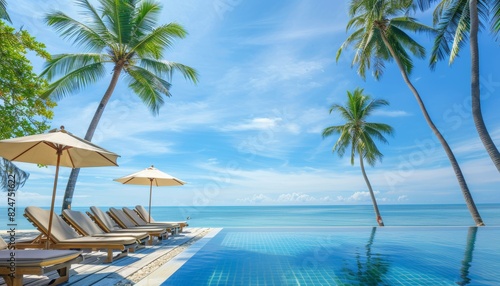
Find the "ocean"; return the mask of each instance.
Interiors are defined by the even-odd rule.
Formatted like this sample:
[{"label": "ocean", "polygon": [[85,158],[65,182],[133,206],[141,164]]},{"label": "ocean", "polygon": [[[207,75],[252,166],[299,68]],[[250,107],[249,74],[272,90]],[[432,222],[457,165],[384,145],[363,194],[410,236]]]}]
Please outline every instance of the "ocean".
[{"label": "ocean", "polygon": [[[290,227],[313,226],[323,227],[330,226],[376,226],[374,211],[372,205],[324,206],[306,206],[152,206],[152,217],[158,221],[172,221],[187,220],[190,226],[195,227]],[[474,222],[471,217],[466,206],[459,204],[433,204],[431,205],[379,205],[380,212],[386,226],[474,226]],[[500,226],[500,204],[476,204],[486,226]],[[17,207],[14,224],[17,230],[30,230],[35,228],[22,216],[24,208]],[[0,207],[0,230],[8,229],[8,211],[6,207]],[[74,210],[83,211],[88,211],[89,207],[75,207]],[[99,207],[106,211],[109,207]],[[60,213],[60,209],[56,209],[56,213]]]}]

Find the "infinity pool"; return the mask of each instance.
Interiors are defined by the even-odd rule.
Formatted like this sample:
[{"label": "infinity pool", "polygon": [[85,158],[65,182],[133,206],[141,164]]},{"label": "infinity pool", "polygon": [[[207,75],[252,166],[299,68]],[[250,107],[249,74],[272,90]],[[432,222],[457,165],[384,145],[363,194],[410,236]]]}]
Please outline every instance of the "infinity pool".
[{"label": "infinity pool", "polygon": [[160,285],[500,285],[500,227],[469,228],[465,227],[416,227],[352,228],[336,227],[334,228],[227,228],[214,230],[210,238],[202,239],[193,245],[192,253],[187,256],[180,255],[175,260],[170,262],[181,266]]}]

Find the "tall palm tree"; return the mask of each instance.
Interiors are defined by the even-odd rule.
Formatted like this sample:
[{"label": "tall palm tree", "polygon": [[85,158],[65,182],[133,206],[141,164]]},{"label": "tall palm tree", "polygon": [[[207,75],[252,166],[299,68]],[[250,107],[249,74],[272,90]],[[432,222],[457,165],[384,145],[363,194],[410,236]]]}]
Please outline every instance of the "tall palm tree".
[{"label": "tall palm tree", "polygon": [[5,0],[0,0],[0,19],[3,19],[11,23],[11,20],[6,10],[6,8],[7,4]]},{"label": "tall palm tree", "polygon": [[[481,108],[480,89],[479,53],[478,36],[479,27],[484,23],[491,21],[491,25],[493,32],[500,27],[500,3],[497,1],[473,0],[440,0],[434,11],[434,24],[437,30],[437,34],[432,51],[430,61],[431,68],[434,68],[437,62],[449,55],[449,64],[453,63],[465,41],[469,38],[471,61],[471,100],[472,114],[476,129],[481,140],[486,150],[497,169],[500,173],[500,153],[493,141],[488,131],[484,121]],[[417,4],[421,9],[425,9],[438,0],[416,0]],[[490,10],[492,14],[497,16],[489,18]],[[452,47],[448,46],[451,42]]]},{"label": "tall palm tree", "polygon": [[[171,96],[169,89],[173,70],[181,72],[186,79],[197,82],[197,72],[192,68],[182,64],[163,60],[164,50],[172,45],[173,40],[177,38],[184,38],[187,34],[183,27],[176,23],[172,23],[156,26],[161,7],[159,3],[151,1],[125,0],[99,0],[100,7],[96,8],[87,0],[76,0],[77,4],[85,15],[85,22],[81,22],[59,11],[53,12],[46,16],[46,23],[56,29],[62,37],[73,40],[74,44],[87,49],[88,53],[66,54],[55,55],[52,60],[48,61],[42,74],[50,80],[54,79],[56,75],[62,75],[51,83],[44,96],[51,96],[57,99],[68,95],[72,92],[83,88],[107,75],[106,65],[110,64],[112,71],[112,77],[85,135],[85,139],[91,141],[105,107],[113,93],[119,78],[123,74],[128,82],[129,87],[154,114],[158,114],[160,108],[164,103],[164,96]],[[63,209],[70,207],[79,169],[73,169],[70,176],[63,201]]]},{"label": "tall palm tree", "polygon": [[433,32],[433,29],[418,22],[405,14],[412,4],[411,0],[392,1],[388,0],[351,0],[349,11],[351,18],[347,25],[347,29],[356,29],[346,40],[337,52],[337,62],[343,50],[352,44],[356,47],[356,52],[352,64],[358,66],[358,72],[364,79],[367,69],[373,68],[373,72],[376,79],[380,78],[385,67],[384,62],[394,60],[396,63],[405,82],[413,94],[427,123],[440,142],[451,164],[456,176],[467,206],[476,225],[480,226],[484,224],[475,204],[464,177],[457,160],[446,140],[434,124],[417,90],[408,77],[413,67],[412,59],[409,53],[420,58],[425,58],[425,49],[407,34],[405,30],[413,32]]},{"label": "tall palm tree", "polygon": [[361,170],[372,200],[377,222],[380,226],[384,226],[378,207],[372,187],[365,171],[364,164],[365,159],[369,165],[374,166],[377,161],[381,159],[383,155],[376,146],[374,138],[386,144],[387,141],[383,134],[392,134],[393,130],[390,125],[379,123],[371,123],[366,121],[369,116],[379,107],[390,104],[384,100],[373,100],[367,95],[363,94],[363,89],[356,88],[353,92],[347,92],[348,99],[344,107],[334,103],[330,109],[330,113],[336,113],[346,121],[344,125],[331,126],[324,129],[322,134],[324,138],[336,134],[340,134],[339,138],[333,147],[333,152],[337,152],[340,157],[344,155],[346,151],[350,150],[351,162],[353,166],[356,153],[359,157]]}]

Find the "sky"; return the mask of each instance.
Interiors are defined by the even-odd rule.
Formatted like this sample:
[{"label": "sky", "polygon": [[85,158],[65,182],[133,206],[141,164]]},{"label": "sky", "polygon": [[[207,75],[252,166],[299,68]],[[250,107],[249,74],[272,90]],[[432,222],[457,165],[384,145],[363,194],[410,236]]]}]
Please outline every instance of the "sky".
[{"label": "sky", "polygon": [[[336,52],[348,35],[346,31],[348,1],[308,0],[210,0],[161,1],[163,8],[159,23],[178,22],[190,33],[185,39],[177,40],[165,54],[165,59],[191,66],[199,72],[199,83],[194,85],[178,74],[173,76],[171,94],[157,116],[153,115],[128,88],[125,81],[120,81],[105,110],[92,142],[119,155],[118,167],[101,167],[81,169],[73,200],[73,206],[130,206],[148,203],[149,186],[123,185],[112,180],[152,166],[188,183],[183,186],[153,188],[153,206],[289,205],[339,205],[372,204],[358,162],[351,166],[349,156],[340,157],[331,151],[338,137],[321,138],[322,130],[328,126],[344,124],[340,117],[329,114],[331,104],[345,104],[347,92],[359,87],[372,97],[389,101],[390,105],[379,110],[369,120],[392,125],[395,131],[387,144],[377,144],[385,157],[373,167],[365,166],[379,204],[463,204],[464,200],[452,168],[442,148],[425,122],[413,96],[403,81],[395,63],[387,63],[383,77],[377,82],[370,74],[364,81],[351,66],[353,50],[349,49],[336,61]],[[472,119],[470,105],[470,58],[466,44],[453,66],[443,61],[431,72],[427,60],[414,59],[415,68],[410,77],[419,91],[431,116],[455,153],[476,203],[500,203],[500,176],[478,138]],[[15,27],[25,29],[46,45],[48,53],[86,52],[60,36],[43,22],[44,14],[54,10],[63,11],[79,19],[83,18],[74,2],[64,0],[46,1],[8,1],[7,9]],[[496,145],[500,146],[499,88],[500,84],[498,42],[485,31],[480,37],[482,103],[485,122]],[[68,131],[82,138],[111,77],[111,66],[110,75],[101,81],[58,101],[51,124],[54,128],[63,125]],[[34,164],[17,163],[20,168],[30,173],[30,178],[19,191],[17,204],[22,205],[50,205],[55,167],[39,168]],[[61,205],[70,169],[60,168],[56,206]],[[430,51],[433,40],[427,36],[415,35],[416,39]],[[422,23],[431,24],[431,11],[415,15]],[[36,71],[42,71],[43,60],[31,56]]]}]

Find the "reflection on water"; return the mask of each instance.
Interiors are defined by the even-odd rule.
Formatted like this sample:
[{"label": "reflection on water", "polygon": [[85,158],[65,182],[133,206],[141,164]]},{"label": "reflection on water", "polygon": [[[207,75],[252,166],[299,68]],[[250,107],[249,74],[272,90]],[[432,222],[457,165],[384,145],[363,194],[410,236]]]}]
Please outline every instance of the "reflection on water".
[{"label": "reflection on water", "polygon": [[468,277],[469,275],[469,269],[471,266],[476,238],[477,231],[478,227],[469,227],[467,236],[467,240],[466,247],[464,253],[464,258],[462,261],[462,266],[460,270],[460,276],[462,280],[455,283],[458,285],[462,285],[461,286],[469,284],[472,280]]},{"label": "reflection on water", "polygon": [[376,233],[377,227],[373,227],[368,241],[365,247],[365,252],[363,256],[358,249],[356,251],[355,264],[354,269],[350,268],[353,261],[343,260],[346,265],[341,269],[346,275],[349,281],[348,285],[371,285],[379,285],[383,280],[384,275],[389,271],[389,262],[377,253],[372,253],[372,246]]},{"label": "reflection on water", "polygon": [[450,227],[446,228],[430,227],[425,228],[371,227],[369,228],[313,228],[307,229],[273,228],[224,228],[167,280],[161,285],[465,285],[500,285],[500,227]]}]

